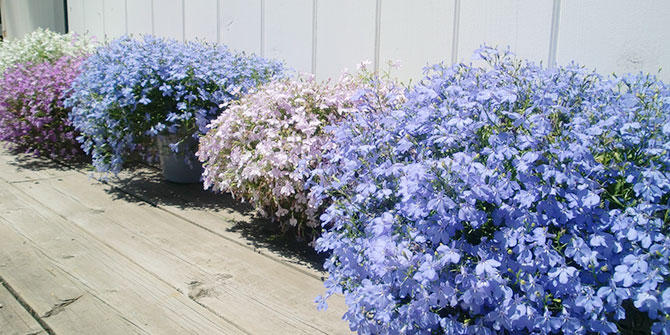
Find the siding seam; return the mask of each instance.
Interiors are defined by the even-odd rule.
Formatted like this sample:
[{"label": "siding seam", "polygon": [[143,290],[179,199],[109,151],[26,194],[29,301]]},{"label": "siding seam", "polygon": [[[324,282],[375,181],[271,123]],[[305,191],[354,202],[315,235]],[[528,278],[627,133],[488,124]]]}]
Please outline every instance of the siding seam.
[{"label": "siding seam", "polygon": [[81,14],[82,12],[81,17],[82,27],[84,31],[87,35],[90,35],[90,32],[88,28],[86,23],[85,6],[85,2],[82,0],[81,0],[80,4]]},{"label": "siding seam", "polygon": [[216,3],[216,12],[217,10],[216,17],[217,22],[216,27],[217,31],[216,32],[216,38],[217,44],[221,44],[221,0],[217,0]]},{"label": "siding seam", "polygon": [[459,36],[460,32],[460,25],[461,7],[460,0],[455,0],[454,3],[453,29],[452,34],[452,49],[451,60],[452,64],[458,63]]},{"label": "siding seam", "polygon": [[128,5],[127,1],[129,0],[125,0],[124,3],[124,34],[127,35],[129,30],[128,27]]},{"label": "siding seam", "polygon": [[259,0],[261,1],[260,26],[261,24],[260,31],[261,29],[260,44],[260,49],[261,57],[266,57],[265,52],[265,38],[266,40],[265,31],[265,0]]},{"label": "siding seam", "polygon": [[105,13],[106,5],[106,0],[102,0],[102,11],[100,14],[102,25],[102,30],[104,38],[104,40],[107,40],[108,39],[106,26],[105,21],[105,17],[106,17]]},{"label": "siding seam", "polygon": [[151,15],[151,24],[152,34],[155,35],[155,22],[154,5],[154,0],[151,0],[151,4],[150,2],[151,8],[150,7]]},{"label": "siding seam", "polygon": [[181,3],[182,24],[182,41],[186,41],[186,23],[185,4],[185,0],[182,0]]},{"label": "siding seam", "polygon": [[381,27],[381,12],[382,0],[376,0],[375,17],[375,44],[374,49],[375,47],[374,62],[374,72],[379,74],[380,62],[380,55],[381,49],[380,51]]},{"label": "siding seam", "polygon": [[317,22],[318,0],[313,0],[312,23],[312,61],[311,68],[312,74],[316,76],[317,54]]},{"label": "siding seam", "polygon": [[548,60],[548,67],[556,67],[557,62],[558,37],[560,25],[560,18],[561,0],[553,0],[552,16],[551,27],[550,40]]}]

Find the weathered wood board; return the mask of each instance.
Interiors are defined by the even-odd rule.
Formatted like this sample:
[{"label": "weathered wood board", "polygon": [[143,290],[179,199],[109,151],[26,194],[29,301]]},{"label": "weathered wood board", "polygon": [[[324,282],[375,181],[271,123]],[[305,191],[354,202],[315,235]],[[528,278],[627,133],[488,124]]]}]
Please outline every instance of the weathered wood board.
[{"label": "weathered wood board", "polygon": [[[25,249],[33,248],[39,257],[64,272],[66,277],[73,278],[87,288],[86,292],[71,297],[59,298],[60,303],[54,304],[55,310],[60,306],[74,306],[79,299],[89,294],[118,311],[121,317],[147,333],[204,334],[244,333],[234,325],[221,318],[179,292],[162,280],[116,252],[103,241],[98,240],[83,231],[64,218],[44,207],[6,182],[3,186],[5,197],[0,205],[0,223],[13,230],[29,242],[22,244]],[[27,284],[24,289],[16,288],[19,295],[31,295],[31,284],[9,279],[5,279],[12,285]],[[109,333],[102,322],[104,314],[94,315],[91,324],[103,327],[99,333]],[[79,332],[89,328],[67,329],[67,333]],[[48,311],[41,315],[46,319],[52,315]],[[12,274],[2,271],[1,275],[6,278]],[[32,299],[26,298],[27,303],[32,305]]]},{"label": "weathered wood board", "polygon": [[46,334],[45,330],[38,323],[23,307],[7,289],[0,284],[0,333],[8,335],[19,335],[32,334],[36,335],[41,334]]},{"label": "weathered wood board", "polygon": [[[208,333],[339,334],[350,333],[341,317],[345,309],[342,297],[333,297],[326,312],[317,311],[313,301],[316,296],[323,293],[322,272],[300,263],[299,257],[280,255],[266,248],[259,248],[231,228],[241,221],[250,221],[253,216],[242,207],[235,207],[224,197],[221,206],[214,204],[187,209],[189,202],[198,202],[203,195],[200,191],[185,192],[169,202],[164,199],[176,191],[174,186],[160,181],[150,169],[142,175],[155,178],[144,193],[121,180],[105,184],[91,178],[86,170],[66,170],[59,166],[43,166],[31,161],[16,162],[16,158],[0,151],[0,186],[7,190],[0,197],[0,236],[13,236],[12,248],[0,248],[0,275],[16,285],[16,289],[38,314],[44,316],[55,307],[59,312],[43,320],[58,333],[75,333],[84,329],[96,329],[96,333]],[[109,328],[91,328],[96,321],[102,314],[111,319]],[[123,193],[133,192],[142,197],[155,200],[158,192],[163,192],[163,200],[149,203]],[[82,314],[82,320],[57,322]],[[58,279],[51,285],[45,272]],[[38,290],[31,290],[34,281],[39,281]]]},{"label": "weathered wood board", "polygon": [[[25,238],[12,229],[4,219],[0,219],[0,236],[2,236],[2,248],[0,248],[0,274],[32,309],[55,331],[61,334],[73,334],[86,330],[92,333],[119,334],[145,334],[145,332],[103,301],[92,295],[82,282],[78,281],[49,260]],[[60,258],[69,257],[69,255],[61,255]]]},{"label": "weathered wood board", "polygon": [[118,176],[107,179],[107,183],[115,188],[106,191],[118,198],[131,199],[141,199],[170,213],[199,226],[213,233],[247,247],[258,253],[286,264],[317,279],[321,279],[326,274],[316,269],[314,265],[306,263],[305,259],[291,252],[278,252],[272,247],[258,241],[252,241],[239,232],[243,229],[251,225],[255,215],[251,206],[236,201],[226,194],[219,194],[203,190],[201,185],[196,184],[184,185],[164,182],[159,170],[148,168],[142,168],[129,171],[121,171]]},{"label": "weathered wood board", "polygon": [[339,318],[334,309],[325,313],[316,310],[313,301],[323,290],[321,281],[282,263],[259,254],[246,247],[193,225],[169,213],[147,205],[120,200],[110,202],[109,196],[104,189],[109,187],[87,179],[84,175],[72,175],[56,180],[45,180],[38,183],[22,183],[16,186],[26,193],[108,245],[118,252],[149,271],[195,301],[252,333],[265,333],[269,332],[303,334],[333,334],[344,328],[344,324],[331,322]]}]

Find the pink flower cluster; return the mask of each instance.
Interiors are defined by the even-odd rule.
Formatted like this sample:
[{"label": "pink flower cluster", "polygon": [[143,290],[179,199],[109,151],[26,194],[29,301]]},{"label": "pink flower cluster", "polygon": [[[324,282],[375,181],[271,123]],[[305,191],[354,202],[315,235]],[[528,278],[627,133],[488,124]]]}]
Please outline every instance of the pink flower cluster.
[{"label": "pink flower cluster", "polygon": [[360,99],[362,89],[371,83],[369,78],[344,74],[337,82],[319,82],[310,76],[281,80],[264,85],[256,92],[245,97],[230,107],[209,125],[210,131],[201,138],[197,155],[206,167],[203,176],[205,188],[211,188],[216,191],[230,192],[236,197],[251,202],[263,215],[279,222],[283,227],[296,226],[300,235],[307,228],[318,228],[320,212],[319,206],[310,200],[309,193],[305,186],[311,170],[319,164],[323,152],[332,146],[331,135],[327,128],[342,119],[356,107],[356,95]]},{"label": "pink flower cluster", "polygon": [[79,72],[79,66],[81,59],[70,56],[64,56],[54,62],[30,63],[22,63],[6,70],[0,81],[0,140],[12,143],[16,149],[40,156],[57,157],[64,159],[71,159],[81,157],[82,153],[79,144],[76,140],[77,135],[68,119],[68,111],[63,105],[63,95]]}]

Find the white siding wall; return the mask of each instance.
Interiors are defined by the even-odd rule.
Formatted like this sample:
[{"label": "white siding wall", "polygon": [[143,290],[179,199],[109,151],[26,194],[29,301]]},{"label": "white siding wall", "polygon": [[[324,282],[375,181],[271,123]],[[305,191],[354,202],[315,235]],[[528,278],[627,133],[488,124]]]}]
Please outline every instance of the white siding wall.
[{"label": "white siding wall", "polygon": [[65,31],[64,22],[63,0],[0,0],[0,11],[2,15],[2,20],[3,36],[8,39],[19,38],[26,34],[31,32],[38,28],[43,28],[62,33]]},{"label": "white siding wall", "polygon": [[263,22],[262,53],[268,57],[284,60],[299,72],[308,72],[312,70],[313,14],[314,0],[263,0]]},{"label": "white siding wall", "polygon": [[282,59],[298,71],[314,72],[319,78],[335,77],[345,68],[353,69],[361,60],[372,60],[376,68],[384,69],[388,60],[400,60],[404,67],[394,73],[402,79],[419,78],[424,65],[441,61],[449,63],[456,61],[468,62],[473,51],[483,43],[504,47],[508,46],[519,55],[546,64],[565,64],[573,60],[602,73],[640,71],[655,72],[661,67],[666,68],[660,75],[666,82],[670,80],[670,32],[667,22],[670,18],[670,1],[663,0],[348,0],[68,0],[69,30],[109,39],[128,33],[150,33],[180,39],[202,39],[222,43],[236,49]]},{"label": "white siding wall", "polygon": [[321,78],[331,77],[336,78],[342,73],[343,69],[355,70],[357,64],[364,60],[374,61],[375,55],[375,26],[376,0],[342,0],[338,1],[317,1],[315,23],[316,27],[315,38],[313,47],[314,57],[313,71]]},{"label": "white siding wall", "polygon": [[494,1],[480,0],[461,0],[458,41],[458,60],[463,61],[469,61],[472,55],[472,51],[478,48],[484,41],[491,46],[506,47],[508,46],[517,53],[535,61],[546,63],[548,59],[551,33],[552,1],[524,0],[498,0]]},{"label": "white siding wall", "polygon": [[378,68],[383,71],[388,69],[388,61],[400,61],[401,67],[391,73],[403,78],[417,78],[421,75],[423,67],[429,64],[433,64],[445,61],[451,64],[454,47],[454,17],[456,6],[455,0],[428,0],[424,1],[386,0],[381,3],[379,29],[380,38],[379,46]]},{"label": "white siding wall", "polygon": [[661,76],[666,82],[670,82],[670,1],[662,0],[629,1],[624,0],[610,0],[606,1],[564,1],[561,8],[560,29],[557,57],[559,63],[566,63],[573,59],[597,69],[599,73],[624,72],[637,72],[641,71],[655,73],[662,67]]}]

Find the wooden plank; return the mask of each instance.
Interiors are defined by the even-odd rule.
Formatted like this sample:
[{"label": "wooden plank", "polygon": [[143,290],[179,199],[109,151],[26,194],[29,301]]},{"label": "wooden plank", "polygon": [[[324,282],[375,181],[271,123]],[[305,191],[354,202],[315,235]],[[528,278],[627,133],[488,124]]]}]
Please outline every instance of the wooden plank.
[{"label": "wooden plank", "polygon": [[356,70],[356,65],[365,60],[373,60],[375,56],[375,14],[376,0],[342,0],[340,1],[325,1],[317,2],[316,68],[316,75],[318,79],[338,78],[345,68],[352,72]]},{"label": "wooden plank", "polygon": [[153,26],[154,16],[152,10],[152,0],[126,0],[127,10],[127,32],[134,35],[149,34],[153,34]]},{"label": "wooden plank", "polygon": [[158,36],[176,39],[179,40],[183,40],[184,36],[184,15],[183,0],[154,0],[152,9],[153,11],[153,34]]},{"label": "wooden plank", "polygon": [[670,29],[668,29],[668,19],[670,15],[670,2],[659,0],[634,1],[613,0],[608,2],[590,1],[562,1],[561,6],[557,56],[559,64],[565,65],[574,60],[589,68],[594,68],[601,74],[635,72],[641,71],[655,73],[662,67],[659,78],[670,81],[670,42]]},{"label": "wooden plank", "polygon": [[321,262],[315,263],[313,255],[289,246],[284,247],[258,239],[253,240],[254,236],[275,234],[279,233],[272,224],[256,218],[252,207],[235,200],[228,194],[219,194],[204,190],[200,184],[184,185],[164,182],[159,170],[147,168],[122,171],[117,177],[110,178],[107,182],[119,188],[111,191],[115,196],[132,200],[133,196],[144,200],[220,236],[244,246],[275,260],[286,264],[317,279],[327,276],[321,269]]},{"label": "wooden plank", "polygon": [[121,36],[127,34],[126,19],[126,0],[119,1],[117,0],[104,0],[103,17],[105,36],[105,40],[112,40]]},{"label": "wooden plank", "polygon": [[[1,216],[6,224],[32,243],[35,249],[58,268],[85,284],[91,294],[118,310],[125,318],[149,333],[166,333],[229,334],[243,333],[239,328],[217,316],[194,301],[183,295],[163,281],[115,251],[102,241],[95,239],[68,221],[17,189],[11,184],[4,183],[3,187],[11,198],[0,203]],[[60,199],[51,198],[51,202],[58,203]]]},{"label": "wooden plank", "polygon": [[312,36],[313,0],[292,0],[288,1],[265,1],[265,21],[264,25],[265,31],[265,52],[264,56],[271,58],[284,60],[288,65],[297,71],[304,72],[311,72],[312,56]]},{"label": "wooden plank", "polygon": [[218,42],[217,37],[217,29],[218,25],[217,21],[218,17],[218,9],[217,0],[189,0],[184,2],[184,18],[185,40],[203,40],[211,42]]},{"label": "wooden plank", "polygon": [[[57,263],[46,258],[38,249],[34,247],[32,242],[11,229],[8,222],[0,217],[0,236],[2,236],[2,248],[0,248],[0,274],[32,309],[39,315],[43,317],[43,321],[58,334],[76,334],[86,330],[93,334],[146,334],[143,330],[126,319],[116,310],[92,294],[86,286],[58,267]],[[71,256],[67,254],[56,255],[56,259]]]},{"label": "wooden plank", "polygon": [[[263,256],[237,244],[194,226],[164,211],[149,206],[121,201],[110,202],[110,197],[101,186],[87,183],[83,176],[73,176],[60,181],[46,182],[38,184],[23,183],[19,187],[61,215],[65,216],[124,255],[206,307],[252,333],[300,333],[304,334],[321,333],[329,334],[346,333],[346,325],[340,318],[344,311],[343,301],[334,298],[327,313],[316,311],[313,299],[324,290],[320,281],[292,268]],[[58,202],[48,201],[58,198]]]},{"label": "wooden plank", "polygon": [[552,10],[552,1],[520,0],[500,0],[496,1],[476,0],[469,0],[460,2],[461,9],[460,18],[458,48],[459,61],[469,63],[474,50],[480,47],[484,43],[502,48],[509,46],[519,56],[546,64],[548,59],[550,41]]},{"label": "wooden plank", "polygon": [[10,154],[3,150],[0,151],[0,177],[12,183],[36,181],[44,179],[57,178],[62,176],[75,174],[78,173],[68,167],[49,160],[37,158],[32,156],[23,154],[17,155]]},{"label": "wooden plank", "polygon": [[411,2],[402,0],[391,0],[382,2],[381,11],[380,34],[380,70],[387,70],[388,61],[400,61],[401,67],[391,72],[392,76],[396,76],[403,80],[416,80],[421,78],[423,69],[426,65],[446,61],[448,64],[451,60],[454,17],[454,0],[432,0]]},{"label": "wooden plank", "polygon": [[44,330],[34,318],[23,307],[15,298],[4,286],[0,285],[0,329],[4,335],[20,335],[31,334],[35,335],[42,334],[47,334]]},{"label": "wooden plank", "polygon": [[219,26],[221,39],[221,43],[228,46],[232,49],[261,55],[261,0],[220,0],[220,19],[221,21]]}]

